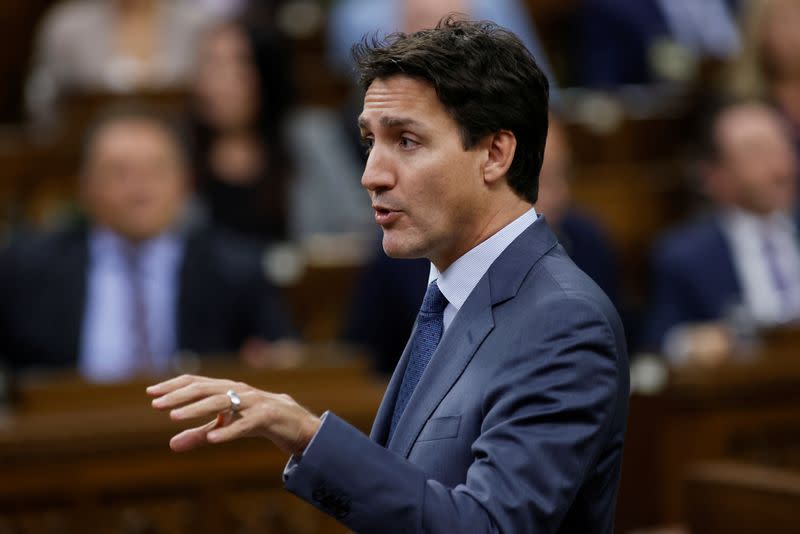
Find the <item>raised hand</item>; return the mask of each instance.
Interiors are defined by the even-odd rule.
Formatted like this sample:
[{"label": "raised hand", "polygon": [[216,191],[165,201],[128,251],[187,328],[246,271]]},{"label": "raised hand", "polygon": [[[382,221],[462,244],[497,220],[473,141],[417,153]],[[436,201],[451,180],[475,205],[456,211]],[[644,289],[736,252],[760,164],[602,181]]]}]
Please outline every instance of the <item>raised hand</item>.
[{"label": "raised hand", "polygon": [[[282,450],[290,454],[301,454],[319,427],[321,421],[287,395],[262,391],[240,382],[189,375],[183,375],[147,388],[147,394],[153,397],[152,406],[160,410],[170,410],[170,417],[176,421],[207,418],[213,419],[206,424],[188,429],[174,436],[170,441],[170,447],[175,451],[186,451],[207,443],[220,443],[246,437],[261,437],[270,439]],[[240,401],[239,407],[233,412],[232,398],[227,391],[233,391]],[[233,416],[224,419],[217,416],[227,413]]]}]

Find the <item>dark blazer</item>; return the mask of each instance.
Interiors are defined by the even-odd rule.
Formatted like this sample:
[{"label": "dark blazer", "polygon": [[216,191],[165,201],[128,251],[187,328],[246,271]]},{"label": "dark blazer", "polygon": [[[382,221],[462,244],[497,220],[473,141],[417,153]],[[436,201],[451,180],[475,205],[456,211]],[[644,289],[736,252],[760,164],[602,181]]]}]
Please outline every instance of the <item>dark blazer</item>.
[{"label": "dark blazer", "polygon": [[501,532],[506,533],[611,533],[628,405],[628,364],[622,324],[609,299],[569,258],[541,217],[518,237],[489,268],[448,327],[388,443],[387,436],[395,400],[409,357],[407,346],[388,387],[369,438],[330,412],[300,461],[288,467],[285,487],[358,532],[403,533]]},{"label": "dark blazer", "polygon": [[735,271],[733,255],[728,241],[716,217],[707,217],[671,232],[661,239],[654,248],[651,261],[651,271],[649,309],[644,327],[641,348],[648,351],[660,351],[665,334],[675,325],[683,323],[716,320],[724,316],[726,308],[740,303],[742,290],[738,276]]},{"label": "dark blazer", "polygon": [[[82,225],[70,230],[13,243],[0,254],[0,353],[11,368],[76,366],[79,356],[89,268],[88,229]],[[226,234],[212,229],[200,229],[187,234],[180,274],[177,303],[177,340],[179,349],[200,354],[237,351],[247,338],[255,336],[270,340],[292,335],[289,317],[283,308],[276,293],[267,282],[260,267],[260,249]]]}]

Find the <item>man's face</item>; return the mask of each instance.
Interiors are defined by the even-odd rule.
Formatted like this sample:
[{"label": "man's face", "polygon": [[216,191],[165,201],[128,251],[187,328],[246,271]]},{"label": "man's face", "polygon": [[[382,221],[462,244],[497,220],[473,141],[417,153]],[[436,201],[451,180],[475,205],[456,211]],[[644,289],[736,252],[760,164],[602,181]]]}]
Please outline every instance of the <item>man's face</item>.
[{"label": "man's face", "polygon": [[397,74],[389,78],[375,80],[366,91],[363,111],[359,119],[361,133],[370,149],[362,181],[372,200],[376,222],[384,229],[383,248],[389,256],[403,258],[427,257],[440,269],[444,269],[479,242],[486,219],[488,192],[483,179],[483,169],[487,151],[479,145],[475,149],[464,150],[458,126],[442,105],[430,83]]},{"label": "man's face", "polygon": [[728,183],[734,203],[746,210],[762,215],[777,211],[786,211],[792,208],[796,198],[797,160],[786,129],[774,112],[760,106],[743,106],[732,109],[719,118],[716,131],[720,154],[719,167]]},{"label": "man's face", "polygon": [[186,179],[184,166],[174,142],[160,126],[143,119],[123,119],[104,126],[97,135],[89,152],[84,175],[84,197],[87,209],[94,223],[104,226],[133,241],[139,241],[157,236],[174,225],[184,204],[186,192]]}]

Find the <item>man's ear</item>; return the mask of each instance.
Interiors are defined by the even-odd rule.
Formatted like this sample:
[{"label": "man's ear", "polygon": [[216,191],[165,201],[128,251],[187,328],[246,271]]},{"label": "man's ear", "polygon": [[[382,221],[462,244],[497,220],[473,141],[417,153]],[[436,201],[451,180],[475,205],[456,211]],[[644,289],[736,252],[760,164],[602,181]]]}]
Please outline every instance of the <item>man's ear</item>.
[{"label": "man's ear", "polygon": [[516,138],[512,131],[506,130],[501,130],[488,136],[485,140],[487,151],[487,158],[484,164],[484,181],[488,184],[493,184],[504,178],[507,174],[513,160],[516,149]]}]

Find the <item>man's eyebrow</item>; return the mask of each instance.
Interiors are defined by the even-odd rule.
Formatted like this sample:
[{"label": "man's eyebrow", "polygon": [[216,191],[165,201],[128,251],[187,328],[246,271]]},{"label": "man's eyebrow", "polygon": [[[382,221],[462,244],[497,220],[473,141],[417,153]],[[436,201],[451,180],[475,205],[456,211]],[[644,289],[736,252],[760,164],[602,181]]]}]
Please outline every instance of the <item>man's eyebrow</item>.
[{"label": "man's eyebrow", "polygon": [[[421,126],[420,122],[414,119],[407,117],[399,117],[383,116],[379,121],[382,127],[391,128],[409,126]],[[358,121],[358,125],[361,130],[368,130],[370,125],[369,121],[363,117],[359,117]]]}]

